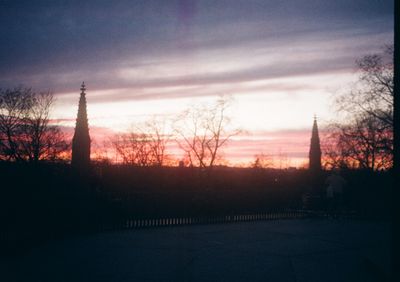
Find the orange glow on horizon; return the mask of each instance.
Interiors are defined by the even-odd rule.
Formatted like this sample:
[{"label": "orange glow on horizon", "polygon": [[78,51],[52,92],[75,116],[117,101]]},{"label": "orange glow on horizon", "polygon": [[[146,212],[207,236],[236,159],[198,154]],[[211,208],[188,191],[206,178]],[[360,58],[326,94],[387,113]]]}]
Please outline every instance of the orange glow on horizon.
[{"label": "orange glow on horizon", "polygon": [[[308,166],[308,136],[310,133],[303,131],[291,133],[269,133],[270,137],[262,139],[261,142],[255,138],[255,140],[247,139],[250,136],[241,136],[242,140],[231,141],[226,148],[222,148],[220,152],[221,159],[215,165],[238,167],[253,167],[258,155],[263,154],[268,158],[268,164],[267,168],[280,168],[282,169],[291,167],[302,168]],[[91,156],[92,160],[107,161],[114,164],[123,163],[122,159],[119,157],[109,139],[113,137],[107,129],[107,135],[101,134],[102,130],[99,133],[92,129],[91,132],[92,143]],[[178,166],[180,161],[185,160],[185,155],[174,140],[167,142],[165,166]],[[300,147],[298,142],[290,143],[286,138],[292,134],[294,139],[299,138],[305,139],[303,143]],[[258,151],[259,147],[269,148],[270,150]],[[306,154],[302,153],[306,150]],[[281,147],[282,144],[286,147]]]}]

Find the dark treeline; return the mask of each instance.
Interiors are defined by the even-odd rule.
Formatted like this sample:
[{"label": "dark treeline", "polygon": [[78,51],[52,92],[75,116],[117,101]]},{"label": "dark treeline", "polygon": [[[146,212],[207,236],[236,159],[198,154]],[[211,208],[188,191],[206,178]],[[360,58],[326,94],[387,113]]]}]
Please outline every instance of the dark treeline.
[{"label": "dark treeline", "polygon": [[[0,208],[2,227],[1,236],[11,236],[17,245],[30,244],[30,240],[46,240],[53,236],[67,235],[87,231],[95,231],[102,225],[110,226],[128,219],[144,218],[194,217],[259,213],[288,208],[297,209],[304,209],[303,195],[310,192],[321,197],[306,208],[322,210],[326,207],[324,202],[325,180],[331,172],[323,170],[318,177],[313,177],[308,170],[286,170],[216,167],[212,170],[203,170],[199,168],[175,167],[137,167],[117,165],[94,165],[88,172],[76,171],[68,164],[37,164],[0,162],[1,185]],[[378,172],[355,170],[348,170],[341,173],[347,182],[344,192],[344,208],[369,216],[389,216],[390,193],[392,177],[390,171]],[[9,248],[16,248],[8,241],[4,241]]]}]

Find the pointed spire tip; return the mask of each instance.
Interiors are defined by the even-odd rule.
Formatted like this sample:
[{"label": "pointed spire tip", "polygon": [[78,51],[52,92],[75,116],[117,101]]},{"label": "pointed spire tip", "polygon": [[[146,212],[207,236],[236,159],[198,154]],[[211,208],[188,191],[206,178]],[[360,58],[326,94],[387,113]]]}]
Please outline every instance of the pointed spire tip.
[{"label": "pointed spire tip", "polygon": [[83,81],[81,85],[80,91],[81,89],[82,92],[80,93],[85,94],[85,91],[86,89],[84,81]]}]

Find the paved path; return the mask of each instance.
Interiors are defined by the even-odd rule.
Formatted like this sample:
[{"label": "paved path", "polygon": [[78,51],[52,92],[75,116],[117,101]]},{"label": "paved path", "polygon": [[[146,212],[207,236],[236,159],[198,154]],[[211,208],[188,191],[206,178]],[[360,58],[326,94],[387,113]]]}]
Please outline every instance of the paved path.
[{"label": "paved path", "polygon": [[279,281],[297,282],[310,281],[382,281],[389,272],[390,224],[361,221],[344,221],[308,219],[301,220],[283,220],[212,225],[160,228],[113,232],[55,242],[33,250],[25,255],[0,264],[1,281],[72,281],[76,282],[101,281]]}]

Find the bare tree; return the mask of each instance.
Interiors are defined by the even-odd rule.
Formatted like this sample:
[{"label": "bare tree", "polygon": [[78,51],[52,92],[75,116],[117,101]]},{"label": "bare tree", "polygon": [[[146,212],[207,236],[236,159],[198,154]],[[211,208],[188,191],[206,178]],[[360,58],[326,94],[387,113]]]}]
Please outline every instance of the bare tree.
[{"label": "bare tree", "polygon": [[65,136],[57,126],[50,124],[50,112],[54,101],[53,96],[50,92],[42,92],[38,93],[29,88],[16,88],[12,90],[8,89],[0,92],[0,157],[5,160],[16,161],[25,161],[36,162],[42,160],[54,160],[59,159],[64,152],[68,149],[68,145],[65,141]]},{"label": "bare tree", "polygon": [[367,55],[355,61],[360,74],[358,83],[354,87],[349,93],[345,93],[339,96],[336,100],[336,105],[339,111],[347,113],[351,115],[362,113],[373,117],[380,121],[381,125],[388,129],[393,129],[394,86],[393,59],[394,49],[393,44],[385,47],[383,54],[379,54]]},{"label": "bare tree", "polygon": [[261,154],[256,154],[254,157],[255,159],[252,165],[253,168],[271,168],[273,165],[273,159],[271,155],[263,154],[265,153],[259,153]]},{"label": "bare tree", "polygon": [[164,122],[160,122],[154,118],[145,123],[144,125],[133,127],[128,133],[117,134],[112,138],[111,142],[118,156],[122,158],[122,163],[140,166],[163,166],[166,159],[166,147],[170,137],[164,133]]},{"label": "bare tree", "polygon": [[166,121],[158,119],[155,117],[145,123],[145,127],[141,130],[147,132],[148,140],[150,144],[149,145],[151,153],[153,165],[161,166],[165,163],[167,156],[167,145],[170,140],[170,136],[165,131]]},{"label": "bare tree", "polygon": [[339,141],[341,132],[338,129],[336,124],[332,124],[327,130],[328,134],[322,139],[321,147],[323,152],[324,158],[323,156],[322,163],[324,169],[337,168],[351,168],[351,163],[348,158],[347,153],[341,145]]},{"label": "bare tree", "polygon": [[30,161],[36,162],[40,160],[56,160],[59,155],[68,149],[68,145],[65,141],[64,135],[58,127],[50,125],[50,113],[52,105],[54,101],[53,95],[49,92],[44,92],[33,95],[31,98],[29,114],[24,123],[25,131],[27,134],[26,138],[22,142],[24,148],[25,154]]},{"label": "bare tree", "polygon": [[111,140],[103,140],[100,142],[95,141],[97,140],[93,140],[91,143],[91,148],[93,156],[91,158],[94,163],[101,164],[110,164],[112,161],[110,154],[110,150],[112,150],[113,144],[109,141]]},{"label": "bare tree", "polygon": [[179,147],[185,152],[185,156],[188,161],[190,166],[196,166],[205,167],[206,150],[207,130],[203,125],[203,115],[205,114],[200,108],[196,107],[191,108],[186,110],[179,115],[175,123],[175,129],[176,141]]},{"label": "bare tree", "polygon": [[335,101],[335,105],[340,115],[344,117],[343,121],[335,122],[331,127],[331,133],[328,137],[328,141],[329,145],[325,147],[325,153],[328,164],[338,166],[346,166],[373,169],[389,168],[393,166],[393,110],[394,102],[393,65],[393,46],[386,46],[384,53],[365,56],[356,61],[360,76],[357,84],[355,84],[350,92],[339,95]]},{"label": "bare tree", "polygon": [[220,156],[221,148],[234,136],[240,133],[240,130],[227,131],[227,127],[230,123],[230,118],[225,114],[229,106],[230,100],[225,98],[219,98],[213,105],[200,105],[193,106],[187,109],[179,115],[175,123],[175,129],[176,141],[180,148],[184,151],[186,156],[189,161],[191,166],[197,166],[202,168],[213,167]]},{"label": "bare tree", "polygon": [[128,132],[130,133],[117,134],[113,137],[112,142],[117,154],[122,158],[122,162],[126,164],[136,165],[140,166],[144,166],[148,165],[149,154],[149,150],[147,141],[147,137],[145,135],[139,134],[132,132]]},{"label": "bare tree", "polygon": [[28,100],[30,99],[31,91],[30,89],[15,88],[13,89],[0,90],[0,155],[3,160],[22,160],[23,158],[20,152],[20,147],[19,143],[21,132],[21,125],[23,121],[28,115],[28,108],[29,110]]},{"label": "bare tree", "polygon": [[391,144],[389,140],[393,139],[393,132],[381,127],[379,119],[373,116],[368,115],[356,116],[351,122],[344,124],[336,124],[334,129],[331,132],[331,137],[335,141],[330,143],[330,147],[326,147],[325,151],[328,157],[328,164],[332,167],[338,167],[357,168],[374,170],[390,168],[393,164],[393,158]]}]

